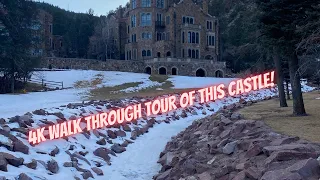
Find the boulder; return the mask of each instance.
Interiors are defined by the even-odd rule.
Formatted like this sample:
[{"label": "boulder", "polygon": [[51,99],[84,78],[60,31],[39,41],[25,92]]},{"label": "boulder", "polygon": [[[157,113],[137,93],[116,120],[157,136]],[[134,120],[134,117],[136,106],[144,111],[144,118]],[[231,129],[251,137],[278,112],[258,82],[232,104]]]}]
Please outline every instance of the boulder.
[{"label": "boulder", "polygon": [[315,150],[312,147],[305,144],[283,144],[285,145],[277,146],[266,146],[263,148],[263,152],[268,156],[272,155],[270,154],[276,151],[289,150],[293,150],[303,152],[311,152]]},{"label": "boulder", "polygon": [[125,149],[127,148],[125,148],[118,144],[114,144],[111,146],[111,150],[115,152],[116,153],[121,153],[127,150]]},{"label": "boulder", "polygon": [[15,179],[18,180],[32,180],[32,178],[31,178],[24,173],[22,173]]},{"label": "boulder", "polygon": [[56,156],[59,152],[59,149],[56,145],[55,149],[52,150],[49,155],[55,157],[55,154]]},{"label": "boulder", "polygon": [[306,179],[319,178],[320,176],[320,168],[319,163],[316,159],[308,158],[310,159],[302,160],[301,160],[291,166],[287,168],[287,170],[293,173],[297,173],[302,177]]},{"label": "boulder", "polygon": [[122,137],[126,137],[126,133],[125,132],[121,130],[118,130],[115,132],[117,136]]},{"label": "boulder", "polygon": [[59,171],[59,167],[57,162],[56,161],[52,159],[52,160],[47,162],[47,167],[49,171],[53,173],[57,173]]},{"label": "boulder", "polygon": [[223,148],[223,152],[224,154],[228,154],[228,155],[233,153],[235,151],[237,143],[237,141],[232,141],[234,142],[227,143]]},{"label": "boulder", "polygon": [[96,142],[97,144],[102,145],[106,145],[106,141],[105,138],[102,138]]},{"label": "boulder", "polygon": [[135,130],[131,132],[131,136],[130,139],[135,140],[136,140],[136,139],[138,135],[137,130],[136,132]]},{"label": "boulder", "polygon": [[109,150],[106,148],[100,148],[96,149],[93,153],[94,155],[100,157],[106,161],[106,162],[110,162],[110,156],[107,154],[109,154]]},{"label": "boulder", "polygon": [[81,174],[84,180],[85,179],[89,179],[90,177],[93,178],[94,178],[93,173],[92,175],[91,171],[88,170],[86,171]]},{"label": "boulder", "polygon": [[127,132],[131,132],[131,128],[130,127],[128,124],[124,124],[123,126],[122,124],[122,129]]},{"label": "boulder", "polygon": [[0,156],[0,170],[3,171],[7,172],[7,165],[8,163],[6,159],[2,156]]},{"label": "boulder", "polygon": [[303,180],[301,176],[297,173],[292,173],[288,171],[285,169],[281,169],[279,170],[269,171],[263,174],[263,176],[259,179],[262,180]]},{"label": "boulder", "polygon": [[33,111],[33,114],[40,115],[46,115],[46,111],[42,109],[37,110]]},{"label": "boulder", "polygon": [[0,157],[4,157],[9,164],[13,166],[18,167],[23,164],[24,160],[23,158],[18,158],[12,155],[7,153],[1,152],[0,155]]},{"label": "boulder", "polygon": [[104,174],[102,170],[100,168],[96,167],[93,167],[91,168],[93,172],[94,172],[99,176],[103,176]]},{"label": "boulder", "polygon": [[107,130],[107,132],[108,136],[112,139],[116,139],[117,137],[116,133],[115,133],[111,130]]},{"label": "boulder", "polygon": [[33,160],[29,163],[26,163],[25,166],[31,169],[36,169],[37,167],[37,161],[35,159],[31,159]]}]

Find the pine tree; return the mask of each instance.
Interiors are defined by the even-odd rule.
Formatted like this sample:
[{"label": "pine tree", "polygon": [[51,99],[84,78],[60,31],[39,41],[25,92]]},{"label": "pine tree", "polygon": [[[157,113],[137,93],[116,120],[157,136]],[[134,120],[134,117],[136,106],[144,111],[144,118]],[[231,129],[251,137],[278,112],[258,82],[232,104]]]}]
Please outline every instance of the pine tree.
[{"label": "pine tree", "polygon": [[292,86],[293,106],[293,115],[305,115],[306,113],[302,96],[300,78],[298,53],[297,46],[300,42],[304,33],[298,31],[299,27],[303,27],[315,18],[314,14],[311,12],[316,12],[316,7],[319,3],[318,1],[310,0],[256,0],[258,8],[261,13],[260,19],[261,25],[260,29],[264,40],[266,44],[277,49],[280,54],[284,57],[288,57],[290,76]]}]

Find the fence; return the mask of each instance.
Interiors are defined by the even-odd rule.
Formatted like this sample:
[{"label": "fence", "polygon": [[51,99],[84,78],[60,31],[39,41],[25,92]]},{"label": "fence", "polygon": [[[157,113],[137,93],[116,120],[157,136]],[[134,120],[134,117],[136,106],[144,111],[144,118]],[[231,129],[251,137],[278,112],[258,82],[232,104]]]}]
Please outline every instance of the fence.
[{"label": "fence", "polygon": [[50,81],[43,79],[32,78],[27,81],[29,82],[39,84],[43,85],[41,86],[43,87],[52,88],[56,89],[55,88],[63,89],[63,82],[51,81]]}]

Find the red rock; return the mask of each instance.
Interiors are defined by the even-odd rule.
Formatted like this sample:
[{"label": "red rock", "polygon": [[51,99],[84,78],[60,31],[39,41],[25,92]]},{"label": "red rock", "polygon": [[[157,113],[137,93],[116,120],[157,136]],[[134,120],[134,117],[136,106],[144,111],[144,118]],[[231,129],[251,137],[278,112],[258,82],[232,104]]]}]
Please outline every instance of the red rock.
[{"label": "red rock", "polygon": [[292,165],[291,167],[287,168],[287,170],[293,173],[296,172],[300,174],[303,178],[317,178],[317,180],[320,176],[320,168],[319,163],[316,159],[308,158],[310,159],[302,160]]},{"label": "red rock", "polygon": [[247,156],[248,158],[256,156],[260,154],[261,152],[262,154],[262,147],[258,144],[256,144],[254,145],[248,149],[248,150],[246,154],[246,158]]},{"label": "red rock", "polygon": [[270,156],[272,152],[284,150],[294,150],[304,152],[311,152],[315,150],[310,146],[303,144],[283,144],[285,145],[277,146],[267,146],[263,148],[263,152],[268,156]]},{"label": "red rock", "polygon": [[290,150],[285,150],[281,151],[274,152],[265,160],[265,164],[266,166],[273,162],[278,161],[282,161],[295,160],[293,159],[299,160],[300,158],[300,160],[308,158],[317,158],[317,154],[309,152],[301,152]]},{"label": "red rock", "polygon": [[297,173],[292,173],[284,169],[279,169],[281,170],[269,171],[265,173],[264,174],[260,179],[261,180],[303,180],[301,176]]},{"label": "red rock", "polygon": [[245,171],[242,171],[238,173],[232,180],[246,180],[247,179],[245,173]]},{"label": "red rock", "polygon": [[286,144],[290,144],[290,143],[298,141],[300,138],[298,137],[285,137],[287,138],[276,139],[270,143],[270,145],[275,146]]},{"label": "red rock", "polygon": [[255,167],[249,167],[249,168],[245,170],[245,172],[246,176],[252,179],[256,179],[255,180],[260,178],[261,177],[261,173],[260,170]]}]

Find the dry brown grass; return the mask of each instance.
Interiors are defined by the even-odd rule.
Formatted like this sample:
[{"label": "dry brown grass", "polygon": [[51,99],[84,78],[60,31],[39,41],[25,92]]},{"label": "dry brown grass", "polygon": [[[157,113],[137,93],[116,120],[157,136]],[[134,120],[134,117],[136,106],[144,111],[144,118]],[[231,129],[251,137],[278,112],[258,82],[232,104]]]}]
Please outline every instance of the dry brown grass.
[{"label": "dry brown grass", "polygon": [[77,81],[74,85],[75,88],[80,88],[95,87],[100,84],[101,84],[104,78],[104,75],[100,74],[95,75],[95,78],[90,81],[85,80],[81,81]]},{"label": "dry brown grass", "polygon": [[303,94],[304,98],[305,106],[308,116],[296,117],[292,117],[292,100],[288,100],[288,107],[284,108],[280,108],[278,100],[276,99],[260,102],[251,106],[244,108],[238,111],[243,114],[247,119],[262,120],[277,132],[293,136],[297,136],[304,139],[314,142],[320,142],[320,99],[315,99],[320,97],[320,93],[316,91],[312,92]]},{"label": "dry brown grass", "polygon": [[[164,75],[153,75],[148,78],[152,81],[155,81],[160,83],[164,83],[160,86],[157,86],[144,89],[139,90],[141,91],[134,92],[130,92],[128,93],[119,91],[120,90],[132,87],[136,87],[141,83],[126,83],[118,86],[110,87],[105,87],[96,89],[91,91],[90,93],[90,97],[89,99],[99,100],[112,99],[117,99],[135,97],[142,97],[153,96],[151,97],[158,96],[173,93],[180,93],[193,90],[194,89],[172,89],[173,85],[172,86],[172,82],[168,81],[168,76]],[[117,93],[114,93],[114,91],[118,91]],[[161,90],[158,89],[160,88]]]}]

